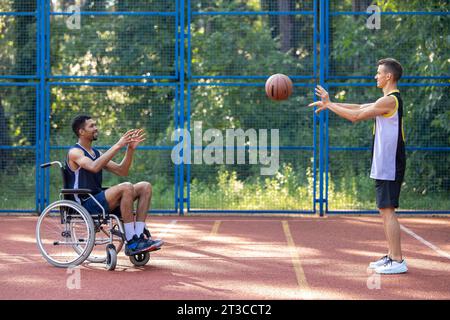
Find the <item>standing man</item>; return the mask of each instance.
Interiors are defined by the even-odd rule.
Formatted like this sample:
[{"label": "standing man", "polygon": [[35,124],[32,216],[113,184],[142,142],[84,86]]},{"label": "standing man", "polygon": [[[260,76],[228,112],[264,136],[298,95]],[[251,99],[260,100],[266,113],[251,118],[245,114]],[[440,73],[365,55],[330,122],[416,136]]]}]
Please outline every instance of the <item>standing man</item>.
[{"label": "standing man", "polygon": [[[141,182],[134,184],[126,182],[113,186],[103,192],[102,185],[102,170],[105,169],[120,176],[127,176],[132,162],[134,152],[139,143],[145,140],[143,130],[132,129],[127,132],[109,149],[103,154],[92,146],[93,141],[97,140],[98,132],[96,121],[86,115],[79,115],[72,121],[72,128],[79,141],[69,150],[66,163],[70,175],[69,180],[70,188],[76,189],[81,188],[91,189],[94,197],[105,209],[108,214],[119,207],[124,224],[125,234],[127,242],[125,249],[125,255],[134,255],[144,251],[151,251],[158,250],[164,244],[162,240],[146,239],[144,233],[145,221],[151,200],[152,188],[150,182]],[[75,196],[76,200],[91,213],[102,212],[100,208],[90,196]],[[127,147],[125,156],[119,165],[111,160],[123,147]],[[133,202],[138,199],[135,222],[133,212]]]},{"label": "standing man", "polygon": [[370,268],[381,274],[396,274],[408,272],[407,265],[402,256],[401,246],[400,227],[395,211],[399,204],[400,187],[403,181],[406,163],[405,148],[405,142],[402,119],[403,113],[403,103],[396,85],[403,73],[403,69],[400,63],[391,57],[379,61],[376,77],[377,85],[383,92],[383,96],[373,103],[359,105],[353,104],[334,103],[330,101],[328,92],[319,85],[316,89],[316,93],[322,100],[312,103],[308,106],[317,106],[316,114],[327,109],[348,120],[354,122],[375,118],[374,136],[372,152],[372,163],[370,177],[375,180],[377,206],[382,217],[385,235],[388,243],[388,253],[380,259],[369,264]]}]

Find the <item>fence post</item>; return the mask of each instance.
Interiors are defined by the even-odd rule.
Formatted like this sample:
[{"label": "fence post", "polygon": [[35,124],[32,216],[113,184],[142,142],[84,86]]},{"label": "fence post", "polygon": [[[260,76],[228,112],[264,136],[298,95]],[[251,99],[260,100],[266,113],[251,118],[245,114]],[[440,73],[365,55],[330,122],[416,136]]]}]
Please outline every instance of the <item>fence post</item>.
[{"label": "fence post", "polygon": [[38,213],[42,212],[46,204],[45,198],[46,182],[46,173],[40,168],[40,164],[45,163],[45,141],[46,137],[45,132],[46,112],[45,93],[46,82],[45,67],[46,62],[45,55],[46,50],[45,41],[45,32],[46,2],[45,0],[41,0],[37,2],[38,10],[38,35],[37,40],[38,60],[37,67],[38,65],[37,75],[40,83],[37,86],[37,105],[38,111],[37,126],[39,127],[38,134],[36,138],[36,144],[37,162],[36,166],[37,176],[36,186],[37,192],[36,196],[37,208]]},{"label": "fence post", "polygon": [[[179,88],[180,86],[179,95],[180,93],[179,102],[180,106],[179,113],[180,117],[179,121],[180,129],[183,130],[185,125],[184,114],[185,109],[184,107],[185,85],[185,60],[184,62],[185,56],[185,1],[181,0],[179,8],[180,19],[179,34],[179,46],[180,50],[179,65]],[[179,205],[179,215],[184,215],[184,183],[185,179],[184,170],[184,162],[179,167],[179,197],[178,201]],[[180,156],[184,159],[184,154]],[[184,139],[183,142],[184,145]]]},{"label": "fence post", "polygon": [[[324,164],[325,158],[324,150],[325,148],[325,113],[321,112],[319,116],[319,200],[318,198],[319,206],[319,215],[322,216],[324,215],[324,184],[325,162]],[[325,62],[326,42],[325,36],[326,20],[325,22],[326,14],[325,15],[326,8],[326,4],[327,0],[320,0],[320,59],[319,82],[321,86],[325,86],[325,70],[326,66]]]},{"label": "fence post", "polygon": [[[42,81],[43,113],[44,117],[43,126],[44,133],[43,135],[44,139],[43,148],[44,162],[49,162],[51,158],[50,155],[50,100],[48,80],[50,65],[49,54],[50,56],[50,41],[49,37],[50,31],[50,11],[51,9],[49,1],[43,0],[43,22],[42,20],[43,29],[42,42],[43,40],[42,51]],[[47,206],[50,202],[50,170],[45,170],[44,188],[45,192],[44,195],[44,206]]]}]

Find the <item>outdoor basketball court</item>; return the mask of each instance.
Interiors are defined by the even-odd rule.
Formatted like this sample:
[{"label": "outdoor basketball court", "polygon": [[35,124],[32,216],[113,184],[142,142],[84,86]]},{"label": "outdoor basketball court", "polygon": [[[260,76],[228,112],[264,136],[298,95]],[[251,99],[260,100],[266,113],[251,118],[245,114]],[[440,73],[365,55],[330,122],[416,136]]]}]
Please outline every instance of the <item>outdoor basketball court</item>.
[{"label": "outdoor basketball court", "polygon": [[403,254],[408,263],[409,271],[401,275],[380,276],[367,270],[367,264],[382,255],[386,247],[381,218],[374,216],[329,216],[324,218],[277,216],[164,216],[150,217],[148,225],[154,237],[163,238],[166,242],[162,250],[152,253],[150,261],[145,267],[134,267],[124,253],[120,253],[116,270],[111,272],[105,269],[104,264],[84,263],[76,269],[62,269],[53,267],[43,259],[36,245],[35,232],[37,217],[23,216],[3,216],[0,225],[0,299],[36,299],[40,300],[65,299],[82,299],[173,300],[256,300],[337,299],[450,299],[450,219],[443,217],[401,217]]},{"label": "outdoor basketball court", "polygon": [[[47,300],[118,300],[128,302],[144,299],[145,308],[127,308],[118,303],[102,312],[126,310],[128,317],[158,314],[155,308],[173,301],[263,301],[362,300],[414,300],[450,300],[450,136],[448,127],[450,19],[449,1],[357,0],[138,0],[9,0],[0,2],[0,300]],[[146,255],[141,248],[152,249],[159,243],[137,238],[146,233],[142,223],[133,224],[132,210],[140,223],[148,212],[146,223],[153,237],[166,241],[161,250]],[[406,274],[380,275],[367,266],[387,254],[389,238],[391,258],[376,272],[403,272],[406,268],[399,255],[406,259],[408,270]],[[128,239],[127,248],[134,258],[134,265],[121,249],[116,257],[116,239]],[[89,259],[98,254],[103,254],[105,263],[89,263]],[[384,308],[371,308],[364,312],[385,316]],[[120,207],[123,221],[106,211]],[[401,247],[394,208],[399,208]],[[88,194],[100,206],[89,210]],[[95,242],[110,241],[108,255],[105,242],[91,250]],[[310,315],[296,306],[297,317]],[[100,230],[107,236],[100,239],[93,236]],[[26,310],[22,305],[13,312]]]}]

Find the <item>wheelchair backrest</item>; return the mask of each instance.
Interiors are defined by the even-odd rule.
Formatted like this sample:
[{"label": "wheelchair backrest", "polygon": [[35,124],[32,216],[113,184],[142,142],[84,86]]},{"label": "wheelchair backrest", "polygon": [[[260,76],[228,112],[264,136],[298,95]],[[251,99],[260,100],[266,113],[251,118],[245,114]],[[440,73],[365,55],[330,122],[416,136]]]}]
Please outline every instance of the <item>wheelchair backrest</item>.
[{"label": "wheelchair backrest", "polygon": [[[63,188],[67,189],[71,189],[74,187],[68,184],[70,180],[69,177],[70,173],[66,163],[64,163],[64,164],[61,168],[61,172],[63,183]],[[75,201],[74,195],[64,195],[64,199],[69,200]]]}]

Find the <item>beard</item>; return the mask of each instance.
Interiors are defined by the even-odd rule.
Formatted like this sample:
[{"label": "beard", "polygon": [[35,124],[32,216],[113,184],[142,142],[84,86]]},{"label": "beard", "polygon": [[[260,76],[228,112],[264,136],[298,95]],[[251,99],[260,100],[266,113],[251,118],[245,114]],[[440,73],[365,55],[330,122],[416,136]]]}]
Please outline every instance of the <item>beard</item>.
[{"label": "beard", "polygon": [[378,88],[382,88],[386,85],[386,81],[382,81],[384,80],[381,81],[377,81],[377,86]]}]

